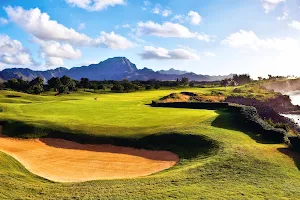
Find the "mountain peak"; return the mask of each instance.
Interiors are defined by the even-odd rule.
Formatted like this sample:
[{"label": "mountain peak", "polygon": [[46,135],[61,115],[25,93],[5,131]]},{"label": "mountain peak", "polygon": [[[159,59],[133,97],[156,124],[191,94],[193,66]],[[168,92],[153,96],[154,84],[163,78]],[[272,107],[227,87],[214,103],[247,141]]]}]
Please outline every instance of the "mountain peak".
[{"label": "mountain peak", "polygon": [[138,70],[135,64],[133,64],[130,60],[125,57],[112,57],[114,58],[110,58],[104,61],[99,63],[99,65],[105,66],[109,66],[110,70],[117,72],[125,72],[130,73],[134,72]]},{"label": "mountain peak", "polygon": [[115,62],[119,62],[120,63],[129,65],[130,64],[134,64],[132,63],[131,62],[131,61],[125,57],[112,57],[114,58],[109,58],[101,62],[107,62],[108,63]]},{"label": "mountain peak", "polygon": [[8,80],[14,78],[20,78],[26,80],[31,80],[37,77],[40,77],[46,80],[48,80],[53,77],[60,77],[66,75],[74,79],[79,80],[83,77],[87,78],[91,80],[122,80],[125,78],[129,80],[147,80],[151,79],[164,80],[175,80],[184,76],[192,80],[202,81],[215,80],[221,80],[229,76],[208,76],[198,75],[194,73],[189,73],[185,71],[177,70],[172,68],[169,70],[163,70],[155,72],[152,69],[146,68],[139,70],[130,60],[125,57],[113,57],[101,62],[97,64],[92,64],[88,66],[74,67],[70,69],[62,68],[58,68],[50,70],[42,71],[36,71],[29,69],[17,69],[19,68],[6,69],[0,72],[0,79],[4,80]]}]

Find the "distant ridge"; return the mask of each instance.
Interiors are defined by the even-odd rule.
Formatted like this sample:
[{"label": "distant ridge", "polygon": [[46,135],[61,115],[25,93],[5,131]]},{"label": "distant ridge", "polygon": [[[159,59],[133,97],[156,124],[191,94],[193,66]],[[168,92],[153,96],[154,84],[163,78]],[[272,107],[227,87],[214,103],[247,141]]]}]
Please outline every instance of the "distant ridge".
[{"label": "distant ridge", "polygon": [[76,80],[78,80],[83,77],[87,78],[91,80],[121,80],[125,79],[132,80],[147,80],[151,79],[162,80],[175,80],[186,76],[189,80],[198,81],[212,81],[221,80],[225,78],[231,78],[233,75],[223,76],[216,76],[202,75],[189,72],[172,69],[168,70],[163,70],[155,72],[151,69],[145,68],[141,69],[137,69],[136,65],[129,60],[125,57],[113,57],[115,58],[110,58],[97,64],[92,64],[88,66],[76,67],[69,69],[61,67],[55,69],[43,71],[36,71],[26,68],[11,68],[0,71],[0,79],[5,80],[13,79],[14,78],[26,80],[31,80],[37,77],[41,77],[46,81],[53,77],[60,77],[66,75]]},{"label": "distant ridge", "polygon": [[171,68],[168,70],[162,70],[158,71],[159,73],[164,74],[171,74],[180,75],[190,73],[190,72],[179,70],[173,69],[175,68]]}]

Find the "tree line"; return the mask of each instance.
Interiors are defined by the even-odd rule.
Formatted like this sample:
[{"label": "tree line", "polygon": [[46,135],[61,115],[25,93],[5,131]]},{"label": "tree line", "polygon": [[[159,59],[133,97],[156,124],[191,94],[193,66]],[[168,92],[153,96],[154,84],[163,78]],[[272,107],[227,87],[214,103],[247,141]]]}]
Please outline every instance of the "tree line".
[{"label": "tree line", "polygon": [[54,91],[58,94],[66,94],[78,90],[79,88],[93,90],[93,91],[100,90],[109,90],[113,92],[131,92],[139,90],[145,90],[158,89],[162,87],[180,87],[189,86],[190,80],[184,77],[175,81],[161,81],[153,79],[146,81],[138,81],[140,80],[130,81],[125,79],[121,81],[110,80],[96,81],[91,81],[87,78],[81,78],[80,81],[71,78],[67,76],[61,77],[54,77],[50,79],[46,82],[40,76],[30,81],[19,79],[12,79],[4,82],[0,85],[1,89],[10,89],[16,91],[23,92],[31,94],[40,94],[46,91]]},{"label": "tree line", "polygon": [[142,81],[138,80],[132,81],[125,79],[121,81],[109,80],[96,81],[92,81],[87,78],[82,78],[78,81],[71,78],[67,76],[58,77],[54,77],[50,79],[46,82],[40,76],[30,81],[19,79],[12,79],[2,83],[0,86],[1,89],[9,89],[21,92],[32,94],[40,94],[46,91],[54,91],[58,94],[66,94],[71,92],[76,91],[80,88],[94,91],[99,90],[117,92],[131,92],[141,90],[147,90],[158,89],[162,87],[167,88],[190,87],[205,87],[228,86],[235,86],[249,83],[254,80],[252,80],[249,75],[245,74],[240,75],[234,74],[232,79],[225,79],[221,81],[191,81],[185,77],[178,79],[174,81],[161,81],[153,79],[146,81]]},{"label": "tree line", "polygon": [[230,78],[222,80],[220,83],[221,86],[234,86],[243,85],[249,83],[251,83],[253,81],[250,76],[249,74],[245,74],[237,75],[239,74],[234,74],[233,77],[234,78]]}]

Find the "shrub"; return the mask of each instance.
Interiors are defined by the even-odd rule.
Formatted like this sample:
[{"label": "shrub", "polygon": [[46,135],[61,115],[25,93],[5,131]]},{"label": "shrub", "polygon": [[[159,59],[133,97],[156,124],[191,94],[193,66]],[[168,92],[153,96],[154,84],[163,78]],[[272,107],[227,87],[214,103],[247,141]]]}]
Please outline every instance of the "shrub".
[{"label": "shrub", "polygon": [[275,128],[283,129],[284,130],[288,132],[290,131],[290,128],[288,124],[282,123],[275,123],[270,119],[268,120],[266,120],[266,122]]},{"label": "shrub", "polygon": [[[227,103],[210,103],[188,102],[182,102],[162,103],[158,103],[153,101],[151,106],[158,107],[166,107],[181,108],[204,109],[218,109],[227,108],[228,111],[233,112],[237,114],[236,121],[237,125],[244,130],[254,133],[259,133],[264,140],[270,141],[278,143],[282,143],[286,141],[287,130],[282,129],[282,125],[278,125],[279,128],[274,127],[265,121],[259,116],[257,111],[255,107],[229,104]],[[172,96],[173,94],[169,95]]]},{"label": "shrub", "polygon": [[123,92],[124,90],[124,86],[123,86],[119,84],[114,84],[112,88],[111,87],[111,91],[119,92]]},{"label": "shrub", "polygon": [[235,88],[235,90],[234,88],[232,92],[235,93],[241,93],[242,91],[243,90],[239,88]]},{"label": "shrub", "polygon": [[152,86],[150,85],[146,85],[145,88],[145,90],[151,90],[152,88]]},{"label": "shrub", "polygon": [[64,94],[69,92],[69,88],[67,86],[63,85],[62,84],[59,88],[59,90],[58,90],[60,94]]},{"label": "shrub", "polygon": [[273,127],[273,126],[261,119],[257,112],[256,108],[248,106],[241,106],[240,108],[240,112],[241,118],[239,118],[239,122],[241,126],[244,123],[246,127],[248,127],[251,132],[260,133],[263,139],[274,142],[278,143],[282,143],[285,141],[287,133],[285,130]]},{"label": "shrub", "polygon": [[101,85],[98,85],[97,89],[100,90],[105,90],[105,86],[103,84],[99,84]]}]

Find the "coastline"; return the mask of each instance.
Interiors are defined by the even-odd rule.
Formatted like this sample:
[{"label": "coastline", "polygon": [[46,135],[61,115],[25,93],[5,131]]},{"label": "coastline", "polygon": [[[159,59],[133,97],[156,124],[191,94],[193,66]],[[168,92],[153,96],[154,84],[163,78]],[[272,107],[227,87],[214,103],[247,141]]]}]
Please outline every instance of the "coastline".
[{"label": "coastline", "polygon": [[[290,98],[293,105],[300,105],[300,90],[295,90],[297,91],[294,91],[283,93],[284,95],[288,95]],[[300,112],[299,114],[297,113],[292,113],[288,114],[280,114],[283,116],[288,118],[292,120],[297,124],[298,124],[299,127],[300,125]]]}]

